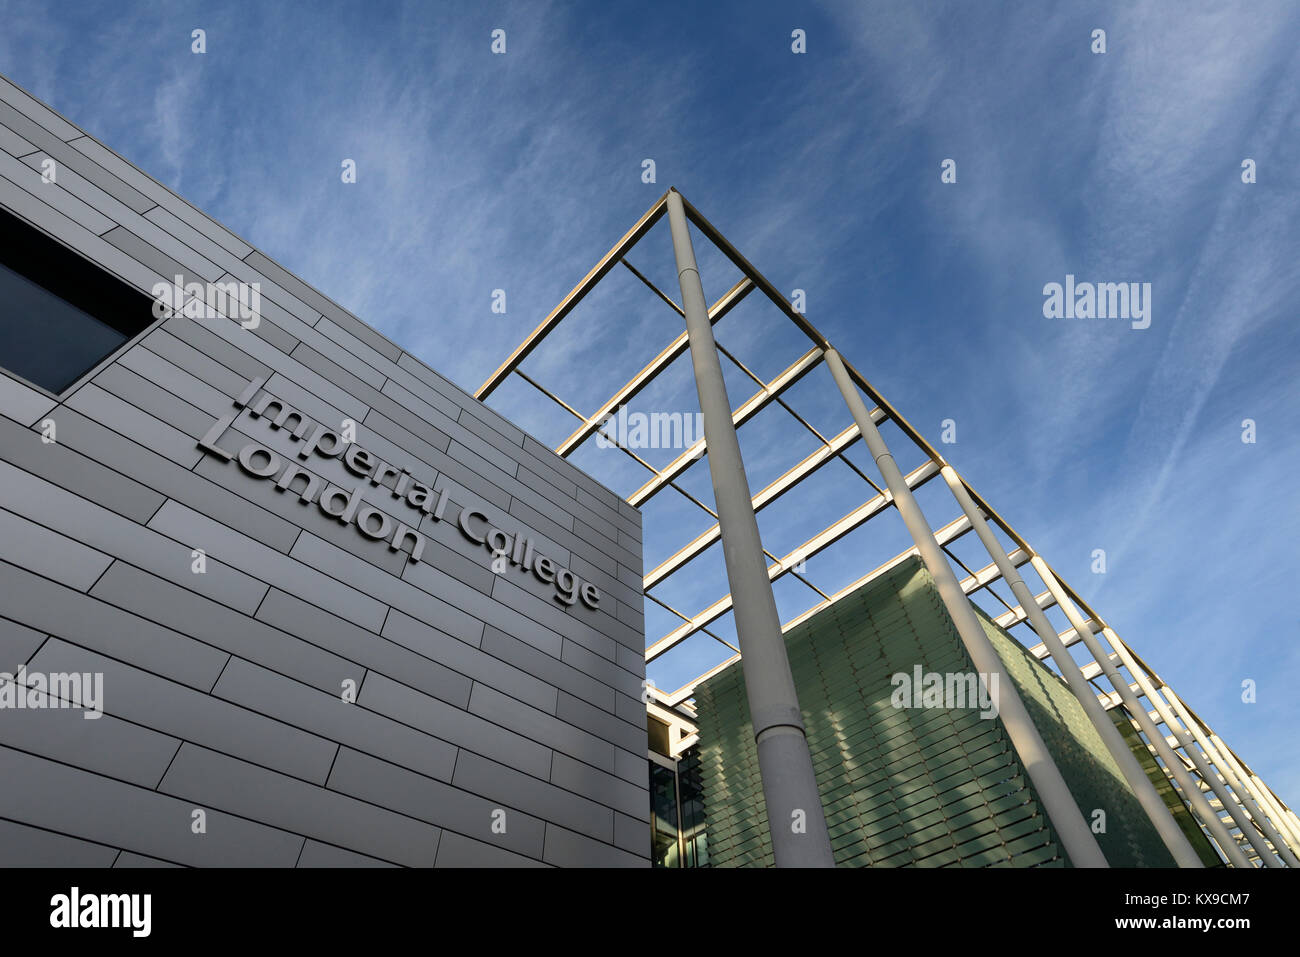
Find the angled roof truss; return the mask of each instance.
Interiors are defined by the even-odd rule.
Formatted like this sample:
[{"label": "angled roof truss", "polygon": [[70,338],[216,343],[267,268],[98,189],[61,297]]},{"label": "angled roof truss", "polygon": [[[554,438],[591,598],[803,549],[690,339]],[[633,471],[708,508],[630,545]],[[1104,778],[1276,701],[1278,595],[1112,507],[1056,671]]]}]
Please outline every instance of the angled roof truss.
[{"label": "angled roof truss", "polygon": [[[1060,607],[1089,631],[1086,640],[1075,623],[1058,634],[1066,649],[1091,640],[1105,653],[1076,652],[1076,663],[1106,709],[1121,709],[1222,858],[1233,865],[1280,866],[1293,863],[1300,848],[1300,820],[1114,630],[967,481],[955,476],[985,519],[1013,544],[1006,556],[1016,570],[1033,568],[1046,587],[1032,596],[1042,610]],[[714,328],[755,291],[763,295],[806,339],[809,345],[769,381],[758,376],[718,340],[718,350],[752,382],[753,390],[732,412],[738,430],[768,406],[781,406],[815,439],[817,447],[752,496],[756,513],[785,496],[800,494],[804,482],[832,461],[841,462],[863,482],[863,502],[823,529],[811,529],[802,544],[783,555],[767,554],[770,580],[791,576],[808,587],[810,606],[781,626],[787,631],[917,552],[915,546],[891,557],[840,589],[825,590],[807,574],[804,562],[893,507],[892,494],[845,455],[861,438],[856,423],[831,436],[818,431],[794,408],[786,393],[822,363],[831,342],[683,197],[687,219],[743,276],[708,309]],[[710,527],[698,535],[687,534],[675,553],[644,572],[646,599],[667,611],[679,623],[663,635],[647,636],[647,664],[687,641],[717,641],[731,652],[720,663],[670,692],[652,689],[651,709],[679,727],[674,741],[693,743],[694,711],[689,702],[695,685],[741,658],[738,647],[708,628],[731,608],[731,594],[722,594],[703,608],[677,609],[656,593],[721,538],[716,512],[682,487],[679,480],[708,453],[702,437],[662,467],[655,467],[632,449],[618,446],[647,472],[644,483],[626,497],[629,504],[640,508],[668,489],[678,492],[711,517]],[[478,389],[475,397],[485,401],[514,375],[572,415],[576,425],[555,449],[565,458],[603,431],[602,424],[652,383],[689,348],[685,329],[655,354],[647,347],[645,365],[625,383],[610,383],[608,398],[590,411],[578,409],[521,367],[595,287],[619,266],[627,270],[681,320],[685,313],[669,294],[655,286],[627,257],[666,213],[667,193],[660,197]],[[989,596],[1004,610],[994,618],[1035,656],[1060,671],[1044,643],[1029,626],[1025,609],[993,588],[1004,579],[996,562],[972,568],[955,555],[951,546],[972,530],[972,522],[953,500],[957,516],[934,530],[935,538],[953,565],[964,594]],[[872,423],[893,423],[924,459],[905,476],[907,486],[915,491],[953,466],[845,359],[849,376],[867,398]],[[1194,787],[1205,800],[1187,794]],[[1218,821],[1208,821],[1207,806]]]}]

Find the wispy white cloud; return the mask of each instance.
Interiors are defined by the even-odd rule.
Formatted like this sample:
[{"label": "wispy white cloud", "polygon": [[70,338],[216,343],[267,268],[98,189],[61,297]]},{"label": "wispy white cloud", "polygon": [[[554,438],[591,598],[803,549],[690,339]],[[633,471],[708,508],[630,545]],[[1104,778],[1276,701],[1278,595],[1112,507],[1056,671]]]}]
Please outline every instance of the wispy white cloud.
[{"label": "wispy white cloud", "polygon": [[[1183,667],[1188,647],[1211,659],[1225,630],[1244,629],[1202,570],[1228,552],[1237,558],[1232,588],[1248,588],[1250,570],[1288,568],[1299,509],[1276,505],[1298,463],[1294,444],[1279,449],[1287,412],[1277,393],[1278,369],[1299,354],[1286,311],[1297,295],[1296,43],[1300,14],[1290,3],[1253,4],[1250,16],[1218,5],[1107,4],[1088,11],[1033,5],[939,11],[920,4],[822,4],[799,11],[811,51],[801,59],[786,50],[791,14],[757,5],[738,15],[690,6],[695,32],[645,13],[539,4],[488,5],[472,14],[415,2],[354,9],[332,4],[312,18],[279,6],[175,4],[162,13],[124,3],[76,22],[32,4],[1,3],[0,68],[458,383],[473,389],[670,183],[676,185],[782,289],[806,288],[812,318],[927,436],[953,416],[961,439],[944,453],[1084,592],[1106,595],[1102,610],[1158,668],[1169,659],[1195,691],[1216,694],[1206,671]],[[592,298],[527,366],[584,410],[608,393],[629,343],[667,343],[678,321],[628,274],[614,297]],[[1070,272],[1091,280],[1151,281],[1155,298],[1151,329],[1043,319],[1040,288]],[[1225,704],[1227,730],[1259,745],[1246,757],[1300,779],[1295,756],[1277,754],[1278,731],[1300,720],[1300,707],[1280,706],[1252,725]],[[719,327],[719,338],[749,362],[783,364],[760,312],[740,310]],[[1249,481],[1220,442],[1247,415],[1261,420],[1261,443]],[[676,298],[666,236],[652,233],[634,261]],[[1244,669],[1275,656],[1296,676],[1280,642],[1252,634],[1234,653]],[[768,443],[745,448],[755,474],[767,474],[794,446],[774,427]],[[810,417],[848,424],[833,389],[800,388]],[[683,595],[704,604],[726,591],[717,561],[682,585]],[[1257,590],[1247,616],[1256,629],[1286,622],[1284,598]],[[508,412],[538,431],[557,427],[534,395]],[[646,401],[684,403],[694,396],[683,368]],[[810,510],[764,524],[773,541],[815,521]],[[1119,575],[1088,575],[1090,548],[1105,547]],[[1261,163],[1258,185],[1240,184],[1237,163],[1247,154]],[[1200,501],[1217,489],[1238,493],[1210,506],[1215,522],[1199,521]],[[189,31],[208,29],[209,54],[189,54]],[[488,31],[506,28],[510,52],[491,56]],[[957,159],[958,185],[939,184],[939,160]],[[1089,32],[1106,27],[1109,52],[1088,53]],[[339,182],[342,159],[358,161],[358,184]],[[638,181],[645,157],[658,161],[658,183]],[[707,270],[706,294],[720,295],[726,275]],[[495,288],[507,291],[507,315],[489,310]],[[1252,519],[1251,500],[1266,502],[1267,522]],[[704,462],[690,486],[708,496]]]}]

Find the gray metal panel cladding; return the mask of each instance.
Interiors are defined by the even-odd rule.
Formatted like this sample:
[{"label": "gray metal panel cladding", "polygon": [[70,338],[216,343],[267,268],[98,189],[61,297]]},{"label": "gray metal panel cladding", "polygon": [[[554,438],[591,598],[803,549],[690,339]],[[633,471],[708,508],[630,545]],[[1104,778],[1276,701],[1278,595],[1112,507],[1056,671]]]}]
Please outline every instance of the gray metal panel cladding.
[{"label": "gray metal panel cladding", "polygon": [[[222,315],[161,318],[59,397],[0,374],[0,513],[7,533],[0,568],[0,669],[26,676],[59,672],[103,675],[102,716],[92,720],[76,709],[0,709],[0,775],[0,844],[5,865],[540,866],[648,864],[649,848],[633,824],[646,806],[645,736],[635,722],[644,672],[626,609],[638,593],[640,517],[611,492],[194,207],[25,94],[0,80],[6,155],[41,150],[73,171],[65,185],[42,183],[29,161],[0,178],[0,205],[139,291],[175,279],[259,283],[263,306],[258,328]],[[348,472],[339,456],[295,455],[305,441],[233,403],[249,381],[262,377],[264,391],[325,431],[356,427],[356,445],[448,500],[436,519],[386,482]],[[427,540],[422,557],[330,516],[318,503],[324,487],[350,478],[379,509],[371,523],[403,523]],[[317,500],[303,501],[307,477],[286,488],[238,463],[239,450],[251,444],[318,479]],[[520,545],[507,563],[473,536],[492,528]],[[238,414],[211,440],[230,460],[199,444],[215,421]],[[578,582],[591,584],[595,608],[580,597]]]}]

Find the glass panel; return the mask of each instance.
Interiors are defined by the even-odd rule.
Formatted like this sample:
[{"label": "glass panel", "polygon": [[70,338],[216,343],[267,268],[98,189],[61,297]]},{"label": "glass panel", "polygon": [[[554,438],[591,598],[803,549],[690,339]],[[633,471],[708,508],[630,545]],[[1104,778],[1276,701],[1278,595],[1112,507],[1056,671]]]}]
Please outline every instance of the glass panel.
[{"label": "glass panel", "polygon": [[656,867],[681,867],[677,821],[676,775],[674,771],[650,762],[650,792],[652,843],[652,864]]},{"label": "glass panel", "polygon": [[64,390],[111,352],[126,341],[127,336],[4,265],[0,263],[0,365],[19,376],[56,394]]},{"label": "glass panel", "polygon": [[682,829],[685,842],[685,858],[683,867],[709,867],[707,843],[705,806],[698,748],[692,748],[682,755],[678,765],[679,774],[678,781],[681,793]]},{"label": "glass panel", "polygon": [[61,393],[121,346],[155,322],[153,299],[10,212],[0,209],[0,367],[54,394]]}]

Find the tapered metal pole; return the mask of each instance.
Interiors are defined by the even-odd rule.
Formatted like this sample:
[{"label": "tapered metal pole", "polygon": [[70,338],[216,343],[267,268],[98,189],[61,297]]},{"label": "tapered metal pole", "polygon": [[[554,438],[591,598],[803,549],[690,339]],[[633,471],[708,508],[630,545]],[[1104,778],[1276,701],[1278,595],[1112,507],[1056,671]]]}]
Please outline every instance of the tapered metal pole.
[{"label": "tapered metal pole", "polygon": [[1012,743],[1072,864],[1077,867],[1108,867],[1104,855],[1008,674],[961,588],[930,527],[837,352],[832,348],[825,352],[825,361],[878,467],[925,564],[934,579],[941,598],[975,667],[983,676],[996,677],[999,696],[998,709]]},{"label": "tapered metal pole", "polygon": [[778,867],[834,867],[834,860],[816,779],[745,472],[681,197],[674,189],[666,199],[696,385],[703,417],[706,445],[727,574],[742,657],[741,664],[755,737],[775,862]]},{"label": "tapered metal pole", "polygon": [[[1202,732],[1198,724],[1186,713],[1178,696],[1166,685],[1163,690],[1170,706],[1186,726],[1186,731],[1176,722],[1165,721],[1188,753],[1193,746],[1193,740],[1188,740],[1187,733],[1201,747],[1209,764],[1219,771],[1221,781],[1233,791],[1267,841],[1273,844],[1276,853],[1288,867],[1300,867],[1300,863],[1284,836],[1275,828],[1268,815],[1256,800],[1250,784],[1238,775],[1232,761],[1227,759]],[[1148,691],[1150,683],[1135,663],[1131,664],[1128,650],[1121,639],[1107,626],[1103,631],[1107,639],[1125,661],[1126,665],[1135,676],[1147,697],[1154,703],[1159,702],[1159,695],[1153,687]]]},{"label": "tapered metal pole", "polygon": [[[1211,806],[1152,720],[1099,642],[1055,575],[1040,556],[1035,555],[1030,561],[1079,637],[1107,677],[1131,715],[1183,790],[1198,815],[1235,866],[1250,866],[1248,860]],[[1230,804],[1235,804],[1221,789],[1195,749],[1185,749],[1206,782],[1214,791],[1248,842],[1253,828],[1236,814]],[[1259,854],[1262,861],[1271,857],[1266,850]]]},{"label": "tapered metal pole", "polygon": [[[1240,761],[1218,736],[1190,715],[1179,701],[1180,713],[1190,728],[1194,721],[1204,732],[1219,754],[1233,769],[1245,787],[1249,787],[1254,798],[1271,820],[1274,826],[1293,853],[1300,849],[1300,839],[1291,821],[1272,794]],[[1161,686],[1171,701],[1178,697],[1166,686]]]},{"label": "tapered metal pole", "polygon": [[1294,816],[1289,814],[1278,802],[1272,793],[1257,776],[1247,770],[1238,760],[1217,735],[1207,730],[1211,740],[1225,757],[1234,764],[1240,775],[1252,784],[1261,803],[1272,817],[1275,825],[1287,840],[1293,851],[1300,850],[1300,832],[1294,822]]},{"label": "tapered metal pole", "polygon": [[1127,781],[1131,789],[1177,865],[1181,867],[1198,868],[1203,864],[1118,729],[1102,707],[1094,691],[1030,592],[1019,573],[992,532],[982,512],[977,508],[960,478],[951,466],[943,466],[941,473],[979,538],[986,548],[1003,578],[1025,611],[1030,624],[1041,640]]}]

